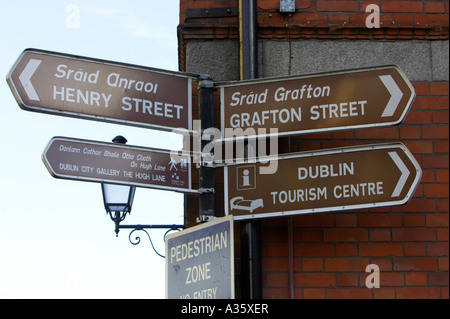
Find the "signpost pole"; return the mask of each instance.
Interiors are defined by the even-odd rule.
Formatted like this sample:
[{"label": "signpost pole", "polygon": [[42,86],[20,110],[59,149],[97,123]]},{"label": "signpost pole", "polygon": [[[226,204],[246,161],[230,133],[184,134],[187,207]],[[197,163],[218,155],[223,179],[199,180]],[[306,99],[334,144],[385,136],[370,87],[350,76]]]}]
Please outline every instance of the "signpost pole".
[{"label": "signpost pole", "polygon": [[[214,175],[213,158],[213,154],[202,154],[201,159],[201,166],[199,170],[199,184],[201,193],[199,197],[199,222],[205,222],[215,218],[214,205]],[[202,150],[211,141],[205,137],[208,135],[204,133],[206,129],[214,127],[214,111],[213,98],[214,84],[210,76],[200,76],[201,80],[198,87],[199,89],[199,105],[201,125],[201,134],[202,138],[201,143]]]},{"label": "signpost pole", "polygon": [[[261,283],[262,279],[261,266],[261,237],[260,230],[261,228],[260,221],[245,221],[241,223],[240,233],[241,247],[241,270],[242,286],[241,290],[242,298],[247,299],[258,299],[262,298],[262,287]],[[256,18],[257,7],[255,0],[249,1],[241,0],[239,1],[241,45],[241,80],[249,80],[257,77],[257,41]]]}]

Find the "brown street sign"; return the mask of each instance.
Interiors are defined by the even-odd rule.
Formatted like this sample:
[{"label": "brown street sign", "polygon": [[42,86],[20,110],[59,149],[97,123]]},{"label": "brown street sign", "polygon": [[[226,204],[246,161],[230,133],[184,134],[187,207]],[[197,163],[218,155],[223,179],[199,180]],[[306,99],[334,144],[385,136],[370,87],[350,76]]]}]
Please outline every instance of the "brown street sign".
[{"label": "brown street sign", "polygon": [[158,149],[144,148],[120,144],[99,142],[60,137],[54,137],[50,141],[43,153],[42,158],[51,175],[57,178],[95,182],[102,182],[177,191],[199,193],[191,188],[191,179],[190,160],[187,156],[181,155],[171,156],[171,151]]},{"label": "brown street sign", "polygon": [[371,145],[293,154],[270,160],[278,160],[278,170],[272,174],[260,174],[260,168],[265,165],[261,163],[249,163],[226,166],[224,170],[225,182],[225,213],[234,215],[235,219],[255,218],[354,209],[388,206],[405,204],[412,196],[420,181],[421,175],[421,168],[407,148],[401,143]]},{"label": "brown street sign", "polygon": [[170,130],[176,128],[192,129],[192,81],[196,77],[184,73],[174,72],[90,58],[33,49],[27,49],[21,55],[7,76],[7,81],[20,107],[25,110],[115,123],[164,130]]},{"label": "brown street sign", "polygon": [[276,128],[279,135],[290,135],[322,132],[340,130],[395,125],[400,123],[404,118],[414,100],[415,92],[411,84],[399,67],[395,66],[378,67],[300,76],[274,78],[241,82],[219,83],[221,95],[221,126],[223,137],[228,138],[234,134],[238,135],[232,130],[240,129],[245,130],[250,128],[256,132],[260,129],[265,129],[268,135],[270,128]]}]

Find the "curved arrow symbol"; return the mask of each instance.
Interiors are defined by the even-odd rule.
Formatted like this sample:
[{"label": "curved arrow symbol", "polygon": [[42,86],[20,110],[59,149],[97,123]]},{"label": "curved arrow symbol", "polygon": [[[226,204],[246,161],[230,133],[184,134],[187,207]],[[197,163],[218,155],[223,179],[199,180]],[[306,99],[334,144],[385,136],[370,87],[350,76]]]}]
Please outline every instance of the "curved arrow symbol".
[{"label": "curved arrow symbol", "polygon": [[390,152],[387,154],[389,154],[391,158],[400,170],[401,171],[401,175],[391,196],[392,197],[398,197],[403,189],[404,185],[405,185],[410,172],[405,165],[396,152]]},{"label": "curved arrow symbol", "polygon": [[41,63],[43,61],[34,59],[30,59],[30,60],[22,72],[19,77],[19,79],[27,94],[30,100],[39,101],[40,101],[39,97],[34,87],[31,82],[31,78]]},{"label": "curved arrow symbol", "polygon": [[390,75],[382,75],[384,76],[379,76],[379,77],[391,95],[390,99],[381,117],[388,117],[393,116],[393,115],[397,108],[403,95],[402,91],[399,88],[396,83]]}]

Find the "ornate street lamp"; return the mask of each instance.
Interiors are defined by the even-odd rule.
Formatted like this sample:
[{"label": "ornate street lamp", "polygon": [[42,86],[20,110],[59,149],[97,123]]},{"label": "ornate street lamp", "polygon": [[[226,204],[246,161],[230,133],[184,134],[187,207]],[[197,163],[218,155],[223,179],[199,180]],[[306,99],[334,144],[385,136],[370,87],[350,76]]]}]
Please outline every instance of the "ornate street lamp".
[{"label": "ornate street lamp", "polygon": [[[170,225],[119,225],[131,211],[136,188],[133,186],[101,183],[104,205],[104,206],[111,219],[115,224],[115,232],[117,238],[120,228],[128,229],[132,229],[129,235],[129,240],[131,244],[136,245],[140,243],[140,237],[136,236],[134,241],[131,236],[136,231],[143,231],[148,237],[154,251],[160,256],[164,258],[164,256],[157,251],[154,246],[150,235],[145,229],[168,229],[164,236],[164,241],[167,234],[171,231],[180,230],[186,227],[183,225],[178,225],[174,224]],[[127,140],[122,136],[116,136],[112,141],[115,143],[126,144]]]},{"label": "ornate street lamp", "polygon": [[135,187],[129,186],[110,184],[106,184],[102,183],[102,190],[105,209],[115,223],[115,227],[116,237],[118,236],[120,222],[124,220],[127,214],[130,214],[132,206],[135,193]]},{"label": "ornate street lamp", "polygon": [[[115,223],[115,227],[116,237],[118,236],[120,222],[124,220],[127,214],[131,213],[132,206],[135,193],[135,187],[131,186],[123,185],[101,183],[104,205],[106,210],[110,217]],[[115,143],[124,144],[128,141],[122,136],[117,136],[112,140]]]}]

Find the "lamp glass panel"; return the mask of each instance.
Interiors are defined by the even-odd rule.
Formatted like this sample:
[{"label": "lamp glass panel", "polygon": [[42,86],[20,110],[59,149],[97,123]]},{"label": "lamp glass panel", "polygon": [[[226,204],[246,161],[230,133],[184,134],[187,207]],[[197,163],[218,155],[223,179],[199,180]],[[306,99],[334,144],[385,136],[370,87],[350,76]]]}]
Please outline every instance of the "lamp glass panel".
[{"label": "lamp glass panel", "polygon": [[111,211],[125,211],[128,205],[130,205],[133,203],[128,203],[130,192],[132,187],[124,185],[107,184],[103,184],[104,196],[105,206],[108,206]]}]

